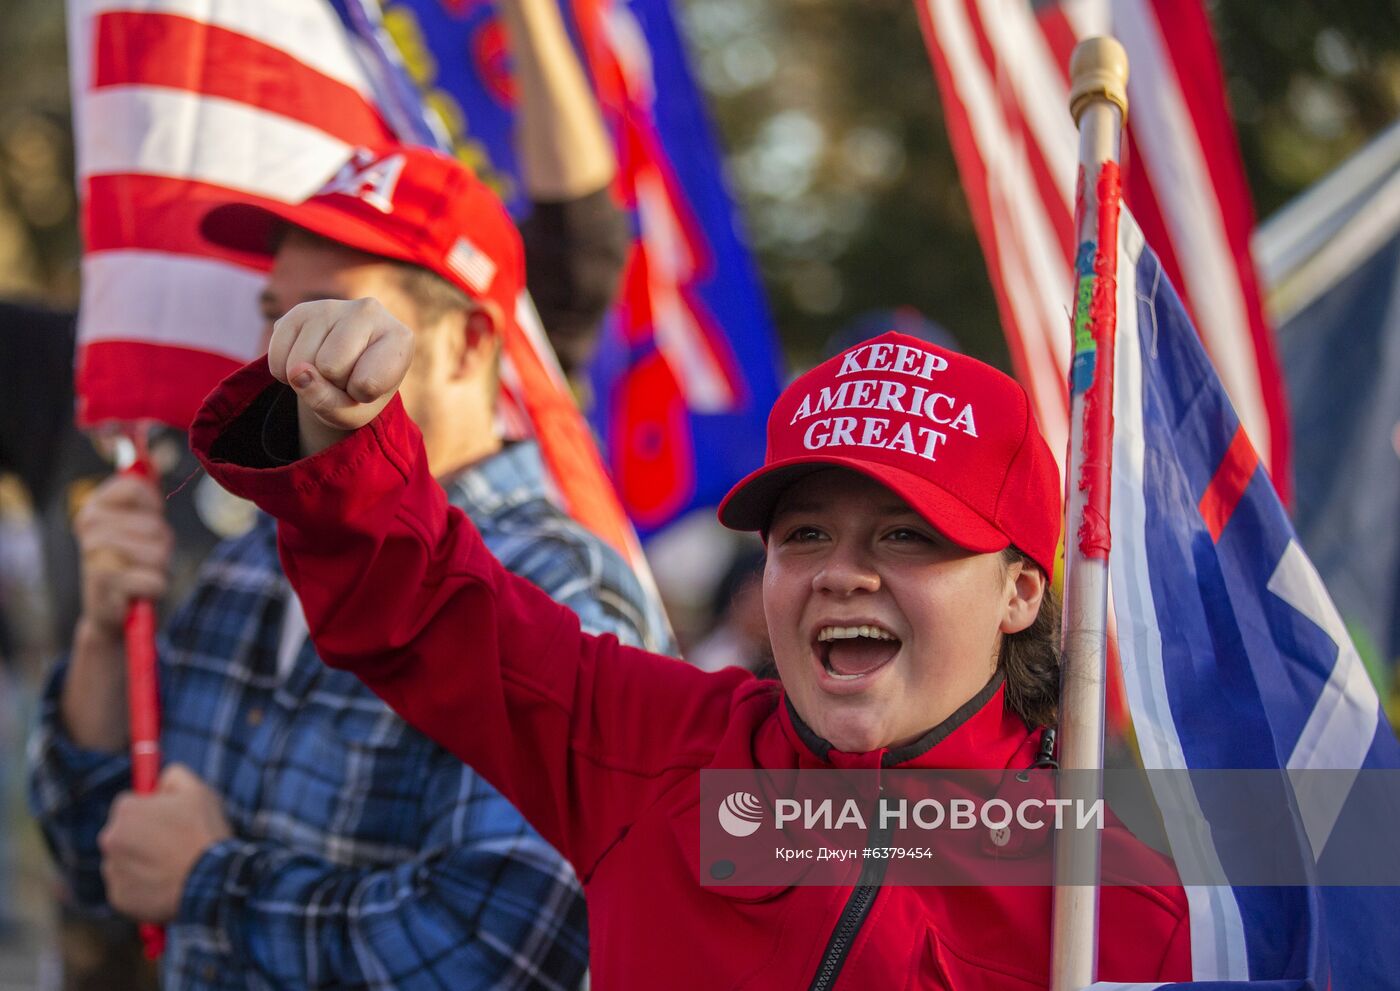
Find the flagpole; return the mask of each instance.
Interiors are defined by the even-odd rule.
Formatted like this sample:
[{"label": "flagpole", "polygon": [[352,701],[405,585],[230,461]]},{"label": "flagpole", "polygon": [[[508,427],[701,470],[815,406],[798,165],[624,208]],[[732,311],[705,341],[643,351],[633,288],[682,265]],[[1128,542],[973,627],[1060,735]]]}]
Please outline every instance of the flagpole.
[{"label": "flagpole", "polygon": [[[159,710],[155,637],[155,605],[150,599],[136,599],[128,607],[124,627],[127,667],[127,685],[133,791],[138,794],[150,794],[156,792],[160,772],[159,727]],[[124,474],[147,478],[154,476],[147,445],[149,429],[147,424],[132,424],[118,439],[116,449],[116,467]],[[165,943],[165,928],[151,923],[143,923],[138,927],[146,958],[154,960],[163,954]]]},{"label": "flagpole", "polygon": [[[1079,130],[1079,172],[1075,213],[1076,252],[1069,452],[1066,460],[1065,593],[1059,739],[1062,769],[1102,772],[1104,744],[1110,489],[1118,208],[1121,191],[1117,159],[1127,108],[1127,56],[1113,37],[1093,37],[1078,43],[1071,59],[1070,109]],[[1098,886],[1082,882],[1098,876],[1100,850],[1097,830],[1065,830],[1057,836],[1052,925],[1051,991],[1076,991],[1095,982],[1097,956]],[[1061,797],[1092,803],[1101,797],[1101,775],[1079,773],[1062,778]]]}]

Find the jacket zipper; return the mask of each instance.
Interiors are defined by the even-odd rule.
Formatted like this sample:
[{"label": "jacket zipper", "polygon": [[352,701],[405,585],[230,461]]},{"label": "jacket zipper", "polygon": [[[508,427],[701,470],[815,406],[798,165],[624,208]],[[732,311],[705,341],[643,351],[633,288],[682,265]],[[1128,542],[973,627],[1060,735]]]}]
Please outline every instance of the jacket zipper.
[{"label": "jacket zipper", "polygon": [[[808,991],[830,991],[839,975],[855,938],[858,934],[880,889],[889,861],[883,858],[867,858],[862,866],[861,874],[837,922]],[[890,830],[872,829],[867,841],[867,850],[888,845]]]}]

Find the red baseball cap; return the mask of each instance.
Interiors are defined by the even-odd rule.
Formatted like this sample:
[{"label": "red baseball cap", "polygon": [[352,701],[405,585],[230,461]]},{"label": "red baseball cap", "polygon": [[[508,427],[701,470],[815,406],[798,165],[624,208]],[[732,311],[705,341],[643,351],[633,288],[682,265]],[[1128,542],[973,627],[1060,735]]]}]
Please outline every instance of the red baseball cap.
[{"label": "red baseball cap", "polygon": [[971,551],[994,552],[1013,544],[1052,575],[1061,522],[1061,492],[1057,465],[1037,426],[1025,390],[1008,376],[977,360],[892,331],[847,350],[801,376],[782,392],[769,416],[766,464],[733,487],[719,507],[720,522],[735,530],[765,530],[781,493],[797,479],[830,466],[858,471],[892,490],[949,539]]},{"label": "red baseball cap", "polygon": [[516,302],[524,282],[523,246],[517,229],[497,196],[465,166],[451,157],[423,147],[391,146],[357,149],[320,191],[301,203],[260,205],[232,203],[212,208],[201,221],[201,234],[213,243],[236,250],[272,256],[275,231],[289,224],[367,253],[414,264],[433,271],[475,299],[495,301],[505,320],[513,322]]}]

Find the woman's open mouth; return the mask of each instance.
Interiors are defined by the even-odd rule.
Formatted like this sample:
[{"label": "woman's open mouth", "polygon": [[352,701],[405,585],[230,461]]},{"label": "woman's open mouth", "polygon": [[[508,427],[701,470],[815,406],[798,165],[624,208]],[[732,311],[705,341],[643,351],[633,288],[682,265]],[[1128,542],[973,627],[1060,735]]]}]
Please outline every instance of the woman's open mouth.
[{"label": "woman's open mouth", "polygon": [[901,642],[893,633],[877,625],[860,625],[856,626],[825,626],[818,631],[815,649],[824,669],[832,678],[842,681],[854,681],[868,676],[883,667],[899,653]]}]

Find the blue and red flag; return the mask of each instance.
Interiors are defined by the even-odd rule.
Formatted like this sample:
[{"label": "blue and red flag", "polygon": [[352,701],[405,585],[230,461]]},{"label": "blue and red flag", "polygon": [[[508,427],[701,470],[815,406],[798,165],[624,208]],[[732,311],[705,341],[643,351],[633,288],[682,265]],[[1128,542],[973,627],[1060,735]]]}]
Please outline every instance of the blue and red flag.
[{"label": "blue and red flag", "polygon": [[[1320,859],[1330,839],[1347,835],[1349,784],[1361,769],[1400,768],[1400,746],[1383,715],[1375,689],[1315,568],[1303,552],[1280,501],[1163,269],[1126,210],[1121,220],[1113,467],[1111,580],[1128,700],[1145,767],[1172,769],[1238,768],[1333,771],[1340,785],[1327,801],[1309,800],[1305,817],[1278,827],[1294,830]],[[1392,887],[1234,887],[1188,886],[1194,982],[1182,987],[1260,987],[1352,991],[1394,986],[1400,970],[1400,889]],[[1199,827],[1210,819],[1212,798],[1186,787],[1181,794],[1158,796],[1174,853],[1217,859],[1229,876],[1233,839]]]},{"label": "blue and red flag", "polygon": [[[635,239],[628,255],[619,303],[610,317],[590,371],[593,421],[624,507],[643,536],[697,507],[716,505],[731,484],[763,459],[765,418],[780,387],[776,343],[753,260],[737,229],[736,208],[723,184],[719,152],[668,0],[571,0],[560,4],[616,146],[619,169],[613,192],[634,217]],[[513,94],[505,39],[493,6],[483,0],[397,0],[384,6],[384,23],[414,80],[446,123],[453,148],[501,192],[517,214],[524,210],[512,142]],[[352,12],[365,4],[341,0]]]},{"label": "blue and red flag", "polygon": [[1400,705],[1395,676],[1400,667],[1400,511],[1400,124],[1398,120],[1330,174],[1270,217],[1256,233],[1256,251],[1275,320],[1295,432],[1296,494],[1293,517],[1301,539],[1328,585],[1377,684],[1391,686],[1390,705]]}]

